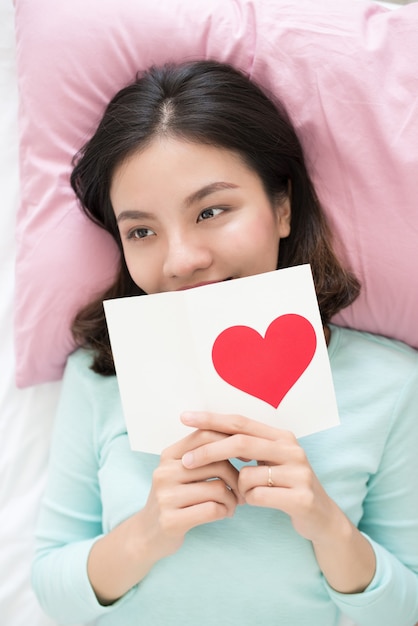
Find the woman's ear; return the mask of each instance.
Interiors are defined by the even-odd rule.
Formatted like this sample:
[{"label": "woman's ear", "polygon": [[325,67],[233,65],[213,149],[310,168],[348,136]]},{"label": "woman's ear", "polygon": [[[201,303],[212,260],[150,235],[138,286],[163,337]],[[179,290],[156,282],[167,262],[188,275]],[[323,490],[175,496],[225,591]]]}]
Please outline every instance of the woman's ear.
[{"label": "woman's ear", "polygon": [[277,219],[278,235],[281,238],[285,238],[289,236],[291,231],[291,200],[290,195],[282,197],[277,202],[275,207]]}]

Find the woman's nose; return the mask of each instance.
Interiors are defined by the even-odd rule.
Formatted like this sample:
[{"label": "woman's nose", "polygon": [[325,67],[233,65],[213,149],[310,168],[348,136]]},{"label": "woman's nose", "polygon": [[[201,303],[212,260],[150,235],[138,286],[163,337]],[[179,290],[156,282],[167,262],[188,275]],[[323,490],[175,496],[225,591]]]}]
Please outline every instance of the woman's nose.
[{"label": "woman's nose", "polygon": [[185,278],[197,271],[206,269],[212,264],[212,254],[208,246],[196,237],[183,235],[171,238],[167,246],[166,256],[164,262],[164,274],[170,278],[174,277]]}]

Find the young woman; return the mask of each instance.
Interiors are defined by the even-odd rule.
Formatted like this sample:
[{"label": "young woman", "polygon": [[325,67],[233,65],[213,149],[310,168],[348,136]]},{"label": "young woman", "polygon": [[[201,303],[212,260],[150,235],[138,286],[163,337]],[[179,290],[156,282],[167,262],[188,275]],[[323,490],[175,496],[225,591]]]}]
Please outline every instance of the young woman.
[{"label": "young woman", "polygon": [[[50,476],[40,515],[37,552],[33,570],[34,587],[45,610],[61,623],[96,621],[104,625],[301,625],[336,626],[343,613],[361,626],[411,626],[418,618],[418,514],[416,450],[418,446],[418,354],[401,343],[331,325],[330,318],[358,296],[359,284],[334,255],[326,222],[308,174],[300,143],[285,111],[243,75],[227,65],[204,61],[152,69],[112,98],[95,134],[77,156],[71,182],[87,216],[110,233],[121,249],[121,266],[114,285],[77,316],[73,331],[81,347],[68,361],[52,446]],[[102,299],[186,289],[303,263],[311,264],[329,352],[341,422],[341,426],[297,440],[291,433],[265,425],[252,416],[186,413],[178,418],[196,430],[157,456],[130,451],[102,307]],[[148,419],[141,409],[141,383],[138,379],[138,419]],[[148,329],[136,327],[131,333],[146,333]]]}]

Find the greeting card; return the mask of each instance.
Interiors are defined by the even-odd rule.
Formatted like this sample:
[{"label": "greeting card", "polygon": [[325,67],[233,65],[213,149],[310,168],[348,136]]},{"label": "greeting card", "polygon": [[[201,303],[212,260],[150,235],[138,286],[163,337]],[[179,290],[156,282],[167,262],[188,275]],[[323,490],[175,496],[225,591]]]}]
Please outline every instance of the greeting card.
[{"label": "greeting card", "polygon": [[104,305],[126,424],[132,449],[157,454],[190,432],[179,420],[180,413],[189,410],[241,414],[277,427],[293,431],[297,438],[337,425],[339,421],[326,345],[310,268],[303,265],[236,280],[212,284],[187,290],[105,301]]}]

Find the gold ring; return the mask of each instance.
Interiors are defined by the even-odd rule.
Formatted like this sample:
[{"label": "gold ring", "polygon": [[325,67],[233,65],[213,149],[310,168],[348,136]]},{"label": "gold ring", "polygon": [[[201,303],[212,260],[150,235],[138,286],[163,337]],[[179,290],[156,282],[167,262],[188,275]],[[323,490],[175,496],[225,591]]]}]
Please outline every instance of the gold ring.
[{"label": "gold ring", "polygon": [[274,485],[274,483],[272,479],[272,470],[271,466],[268,466],[268,475],[267,486],[269,487],[273,487]]}]

